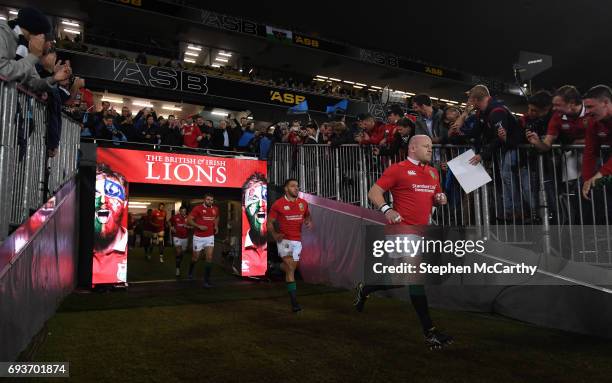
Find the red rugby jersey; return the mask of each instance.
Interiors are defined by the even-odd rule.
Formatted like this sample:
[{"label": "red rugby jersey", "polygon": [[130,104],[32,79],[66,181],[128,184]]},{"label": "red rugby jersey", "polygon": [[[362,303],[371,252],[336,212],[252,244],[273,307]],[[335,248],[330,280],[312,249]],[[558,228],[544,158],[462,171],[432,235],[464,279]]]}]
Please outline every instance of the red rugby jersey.
[{"label": "red rugby jersey", "polygon": [[175,214],[171,219],[171,223],[175,230],[173,236],[179,238],[184,239],[188,238],[188,233],[186,219],[187,219],[186,215],[185,217],[179,214]]},{"label": "red rugby jersey", "polygon": [[194,236],[201,237],[206,237],[214,235],[214,222],[219,213],[218,207],[214,206],[208,207],[202,204],[193,208],[189,215],[193,218],[194,222],[199,225],[205,226],[208,228],[205,230],[201,230],[197,228],[194,228]]},{"label": "red rugby jersey", "polygon": [[598,170],[603,176],[612,175],[612,156],[598,169],[596,169],[597,159],[599,157],[601,145],[612,145],[612,118],[609,119],[597,122],[597,123],[587,129],[585,140],[585,146],[582,167],[582,176],[584,180],[589,180]]},{"label": "red rugby jersey", "polygon": [[155,232],[160,232],[164,230],[166,217],[166,212],[167,211],[163,210],[156,209],[152,211],[151,220],[151,224],[153,228],[155,228]]},{"label": "red rugby jersey", "polygon": [[416,165],[409,160],[406,160],[392,165],[385,170],[383,174],[375,183],[386,191],[390,191],[393,197],[393,208],[399,213],[403,220],[400,223],[407,225],[428,225],[434,201],[435,194],[441,192],[438,173],[436,169],[427,165]]},{"label": "red rugby jersey", "polygon": [[297,198],[293,201],[289,201],[285,195],[274,202],[270,210],[269,218],[274,219],[279,223],[279,232],[285,235],[284,239],[295,241],[301,241],[301,231],[304,219],[310,216],[307,202],[301,198]]}]

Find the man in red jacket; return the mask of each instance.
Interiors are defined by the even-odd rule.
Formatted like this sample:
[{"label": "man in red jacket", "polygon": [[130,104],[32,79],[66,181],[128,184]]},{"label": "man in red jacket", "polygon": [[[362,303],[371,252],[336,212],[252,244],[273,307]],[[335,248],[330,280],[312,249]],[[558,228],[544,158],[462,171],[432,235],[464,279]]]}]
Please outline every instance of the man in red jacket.
[{"label": "man in red jacket", "polygon": [[187,147],[194,148],[199,148],[199,142],[203,139],[204,135],[196,124],[186,124],[181,129],[181,133],[183,136],[183,145]]},{"label": "man in red jacket", "polygon": [[598,169],[595,168],[601,145],[612,145],[612,91],[610,87],[603,85],[597,85],[589,90],[584,96],[584,103],[587,113],[596,123],[588,128],[585,138],[585,148],[584,152],[582,174],[585,181],[582,192],[584,197],[589,200],[589,193],[596,181],[604,176],[612,175],[612,158],[603,161],[603,165]]}]

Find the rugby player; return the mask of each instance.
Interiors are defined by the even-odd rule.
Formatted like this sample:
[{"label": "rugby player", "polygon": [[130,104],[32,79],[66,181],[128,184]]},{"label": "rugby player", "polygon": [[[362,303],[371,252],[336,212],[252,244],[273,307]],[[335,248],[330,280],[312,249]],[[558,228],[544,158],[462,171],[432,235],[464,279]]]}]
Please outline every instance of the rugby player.
[{"label": "rugby player", "polygon": [[159,258],[161,263],[165,262],[164,261],[164,240],[166,217],[165,205],[163,202],[158,204],[158,209],[153,210],[151,216],[151,226],[153,229],[151,250],[154,245],[159,245]]},{"label": "rugby player", "polygon": [[176,269],[176,277],[180,277],[180,267],[184,253],[187,249],[188,241],[188,230],[189,226],[187,223],[187,207],[181,206],[178,213],[171,217],[170,222],[170,228],[172,235],[173,243],[176,253],[175,257]]},{"label": "rugby player", "polygon": [[210,280],[212,265],[214,246],[214,236],[218,233],[219,213],[218,207],[214,206],[214,198],[212,194],[206,193],[204,199],[204,203],[193,208],[187,218],[187,223],[194,228],[193,243],[193,254],[189,269],[189,279],[193,279],[193,271],[198,260],[204,253],[205,259],[204,288],[212,288]]},{"label": "rugby player", "polygon": [[[428,225],[433,205],[443,205],[447,203],[446,195],[441,192],[438,173],[436,169],[428,165],[432,157],[432,141],[427,135],[417,135],[410,138],[408,150],[408,158],[404,161],[391,165],[370,189],[368,196],[372,203],[385,214],[388,224],[393,225],[399,224],[408,225]],[[427,345],[431,349],[441,348],[453,342],[452,337],[442,333],[435,328],[430,317],[427,299],[423,285],[409,285],[409,292],[411,301],[421,324]],[[357,285],[354,305],[359,312],[363,311],[365,303],[371,293],[380,290],[404,287],[403,285],[366,285],[362,281]],[[385,191],[390,191],[393,198],[393,207],[389,206],[384,199]]]},{"label": "rugby player", "polygon": [[[302,224],[310,229],[312,226],[312,219],[306,201],[298,197],[299,193],[299,187],[297,179],[287,179],[284,184],[285,195],[277,200],[271,207],[267,224],[268,231],[277,243],[278,252],[283,262],[281,266],[285,274],[285,278],[288,292],[293,312],[297,313],[302,310],[301,306],[297,303],[296,292],[295,271],[299,265],[300,255],[302,250],[301,237]],[[276,223],[278,226],[278,231],[275,227]]]}]

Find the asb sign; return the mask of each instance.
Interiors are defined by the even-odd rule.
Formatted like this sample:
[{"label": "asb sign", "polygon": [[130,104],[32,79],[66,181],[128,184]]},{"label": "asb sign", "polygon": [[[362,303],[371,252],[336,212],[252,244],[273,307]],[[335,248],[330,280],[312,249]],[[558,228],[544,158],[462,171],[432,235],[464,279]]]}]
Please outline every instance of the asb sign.
[{"label": "asb sign", "polygon": [[123,284],[127,282],[128,276],[127,264],[128,242],[127,218],[128,212],[128,183],[234,188],[241,188],[242,221],[241,276],[261,276],[267,272],[267,243],[266,239],[267,195],[266,162],[248,158],[201,156],[197,155],[109,148],[98,148],[95,192],[94,241],[92,284]]},{"label": "asb sign", "polygon": [[153,87],[186,92],[197,93],[204,95],[208,93],[207,76],[192,72],[177,71],[170,68],[150,66],[119,60],[113,60],[113,80],[124,83],[129,83],[137,85]]}]

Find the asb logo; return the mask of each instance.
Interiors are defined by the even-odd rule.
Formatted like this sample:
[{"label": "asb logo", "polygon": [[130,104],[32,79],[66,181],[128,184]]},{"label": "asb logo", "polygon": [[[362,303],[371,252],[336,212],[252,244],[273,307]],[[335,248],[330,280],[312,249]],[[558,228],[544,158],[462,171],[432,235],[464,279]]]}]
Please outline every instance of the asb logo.
[{"label": "asb logo", "polygon": [[278,91],[274,91],[270,90],[270,101],[277,101],[286,104],[298,104],[307,99],[305,96],[289,93],[285,93]]},{"label": "asb logo", "polygon": [[315,48],[319,48],[319,41],[315,39],[302,36],[294,34],[294,43],[301,45],[303,45]]},{"label": "asb logo", "polygon": [[288,211],[289,209],[290,211],[290,207],[287,205],[285,205],[284,208],[284,210]]},{"label": "asb logo", "polygon": [[115,81],[157,88],[201,94],[204,95],[208,93],[207,80],[206,76],[196,73],[177,71],[170,68],[163,68],[128,62],[120,60],[113,60],[113,80]]}]

